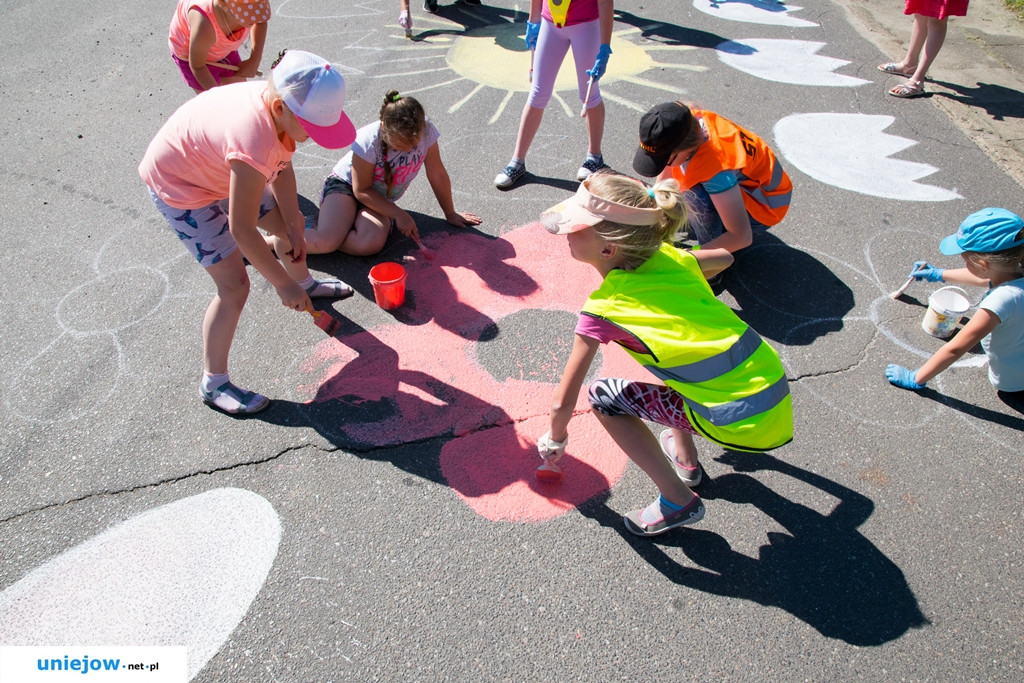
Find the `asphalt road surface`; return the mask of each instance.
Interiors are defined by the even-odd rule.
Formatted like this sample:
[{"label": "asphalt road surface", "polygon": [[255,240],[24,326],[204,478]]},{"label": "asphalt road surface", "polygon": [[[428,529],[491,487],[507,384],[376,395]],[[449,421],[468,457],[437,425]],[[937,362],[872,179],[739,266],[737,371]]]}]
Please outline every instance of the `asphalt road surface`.
[{"label": "asphalt road surface", "polygon": [[[528,86],[524,2],[444,5],[432,16],[413,3],[414,41],[402,36],[396,2],[275,1],[263,67],[284,47],[311,50],[342,67],[349,87],[347,111],[357,126],[372,122],[388,88],[418,97],[437,128],[457,207],[485,218],[478,230],[447,227],[425,178],[416,180],[403,200],[437,258],[430,262],[397,233],[375,257],[311,256],[312,270],[351,282],[355,297],[319,306],[342,323],[336,338],[286,308],[256,271],[232,352],[232,379],[274,400],[260,416],[239,421],[210,410],[196,396],[202,366],[200,320],[214,288],[150,203],[135,167],[160,124],[191,95],[169,59],[165,37],[173,3],[10,2],[4,3],[0,214],[5,246],[0,278],[0,645],[188,645],[190,681],[495,680],[1018,680],[1024,677],[1020,465],[1024,414],[996,398],[979,348],[916,395],[887,385],[882,372],[891,361],[915,368],[941,344],[919,327],[934,284],[913,284],[899,301],[890,298],[917,259],[955,267],[937,248],[967,214],[990,205],[1022,212],[1020,188],[928,102],[888,98],[881,53],[857,34],[833,2],[618,2],[609,70],[600,83],[608,112],[603,154],[610,166],[629,173],[642,111],[678,97],[721,113],[764,137],[779,155],[796,185],[788,217],[739,255],[720,296],[774,345],[786,364],[795,405],[796,439],[770,456],[735,454],[701,443],[706,519],[653,540],[630,537],[620,516],[651,501],[655,488],[579,406],[560,486],[537,483],[535,439],[544,432],[550,396],[569,350],[575,315],[597,278],[535,223],[540,212],[572,193],[587,144],[574,82],[561,80],[527,160],[528,179],[506,193],[491,184],[511,153]],[[309,144],[294,157],[303,209],[314,214],[322,181],[340,155]],[[366,273],[379,261],[403,262],[408,272],[406,304],[392,313],[376,307]],[[607,352],[600,373],[644,377],[623,355]]]}]

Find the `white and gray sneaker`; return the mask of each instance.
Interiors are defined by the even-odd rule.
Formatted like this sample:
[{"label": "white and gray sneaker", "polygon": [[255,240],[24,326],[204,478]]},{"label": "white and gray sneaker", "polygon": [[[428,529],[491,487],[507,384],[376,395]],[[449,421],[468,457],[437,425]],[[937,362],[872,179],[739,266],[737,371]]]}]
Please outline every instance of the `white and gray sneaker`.
[{"label": "white and gray sneaker", "polygon": [[606,167],[606,165],[603,161],[603,155],[595,158],[588,154],[586,159],[578,170],[576,176],[577,180],[581,182],[585,180],[593,173],[601,169]]},{"label": "white and gray sneaker", "polygon": [[526,171],[525,164],[518,165],[509,164],[503,171],[496,175],[494,182],[495,186],[499,189],[509,189],[514,185],[525,175]]}]

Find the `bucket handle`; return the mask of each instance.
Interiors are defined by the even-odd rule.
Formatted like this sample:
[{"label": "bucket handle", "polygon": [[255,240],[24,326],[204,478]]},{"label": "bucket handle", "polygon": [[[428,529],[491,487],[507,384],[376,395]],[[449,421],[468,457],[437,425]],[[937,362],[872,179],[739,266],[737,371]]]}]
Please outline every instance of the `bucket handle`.
[{"label": "bucket handle", "polygon": [[977,303],[971,303],[971,299],[966,291],[960,287],[951,285],[949,285],[936,290],[933,295],[945,290],[951,290],[957,292],[962,295],[964,299],[968,302],[969,308],[976,308],[980,301]]}]

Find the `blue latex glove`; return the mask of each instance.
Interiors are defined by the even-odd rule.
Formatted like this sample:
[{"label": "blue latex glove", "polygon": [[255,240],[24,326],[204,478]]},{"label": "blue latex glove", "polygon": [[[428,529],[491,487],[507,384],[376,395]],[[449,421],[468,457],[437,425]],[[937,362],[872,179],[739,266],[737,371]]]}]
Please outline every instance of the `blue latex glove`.
[{"label": "blue latex glove", "polygon": [[540,26],[539,22],[535,23],[527,22],[526,28],[525,41],[527,49],[534,50],[536,46],[539,34]]},{"label": "blue latex glove", "polygon": [[916,381],[917,370],[909,370],[899,365],[891,364],[887,366],[885,374],[888,381],[892,384],[898,387],[911,390],[919,390],[926,387],[926,383],[918,384]]},{"label": "blue latex glove", "polygon": [[943,282],[943,275],[944,269],[937,268],[924,261],[917,261],[914,264],[910,277],[914,277],[915,280],[920,281],[924,280],[930,282]]},{"label": "blue latex glove", "polygon": [[595,81],[600,79],[604,74],[607,66],[608,58],[613,52],[608,44],[601,44],[594,65],[591,69],[586,71],[587,75],[592,77]]}]

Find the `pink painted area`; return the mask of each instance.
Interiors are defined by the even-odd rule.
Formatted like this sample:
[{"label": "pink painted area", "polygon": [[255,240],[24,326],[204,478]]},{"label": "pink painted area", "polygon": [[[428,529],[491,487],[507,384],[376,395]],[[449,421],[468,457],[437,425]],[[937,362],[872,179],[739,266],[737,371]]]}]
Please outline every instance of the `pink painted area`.
[{"label": "pink painted area", "polygon": [[[570,425],[570,447],[560,464],[565,475],[558,484],[538,482],[534,472],[541,461],[536,452],[536,439],[546,431],[553,383],[507,379],[499,382],[475,362],[474,345],[481,332],[507,315],[530,308],[576,312],[601,279],[594,270],[571,259],[565,239],[550,236],[537,224],[530,224],[497,239],[457,232],[436,241],[433,261],[406,261],[408,297],[403,311],[410,324],[392,323],[356,334],[322,341],[300,369],[318,379],[299,389],[314,402],[343,400],[348,408],[339,411],[342,417],[370,404],[376,408],[374,420],[340,419],[339,424],[319,425],[321,431],[384,447],[451,434],[452,438],[442,448],[440,465],[443,475],[459,497],[482,516],[497,521],[535,522],[555,517],[614,485],[621,478],[628,460],[590,413],[584,390],[576,403],[578,414]],[[646,379],[645,373],[619,348],[604,348],[600,375]],[[554,334],[569,336],[572,330],[556,330]]]},{"label": "pink painted area", "polygon": [[492,521],[535,522],[551,519],[571,510],[602,491],[610,489],[622,476],[627,460],[591,413],[573,418],[569,448],[558,464],[564,472],[561,481],[554,483],[541,481],[536,476],[536,469],[542,462],[537,453],[536,438],[547,430],[547,416],[533,418],[513,425],[475,432],[447,442],[441,451],[441,466],[447,480],[458,496],[480,515]]}]

